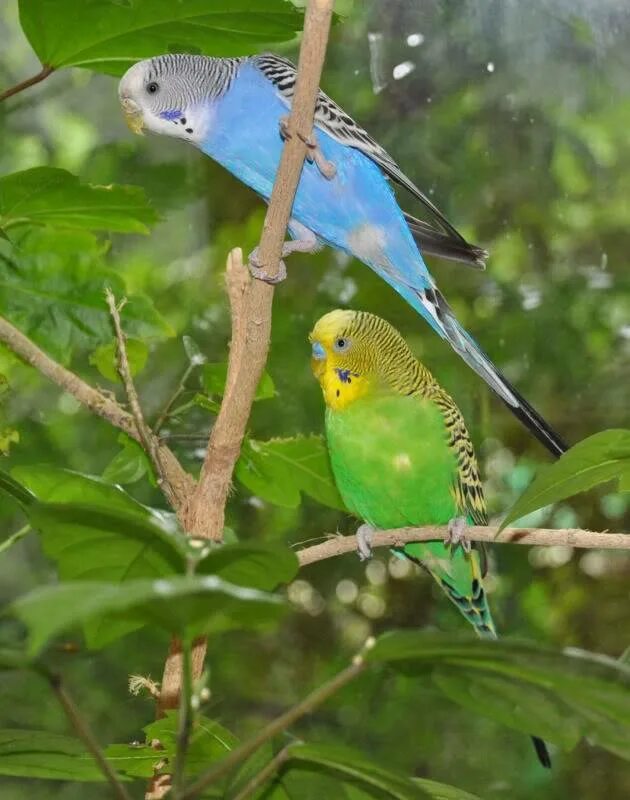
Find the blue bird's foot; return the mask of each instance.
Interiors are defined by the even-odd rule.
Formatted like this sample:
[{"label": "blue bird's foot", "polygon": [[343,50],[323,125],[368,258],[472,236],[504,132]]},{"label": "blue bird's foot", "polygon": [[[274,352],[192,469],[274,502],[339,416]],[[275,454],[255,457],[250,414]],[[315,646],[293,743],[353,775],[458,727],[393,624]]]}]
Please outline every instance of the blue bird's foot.
[{"label": "blue bird's foot", "polygon": [[465,517],[457,517],[449,520],[447,532],[444,538],[444,544],[449,548],[452,554],[456,550],[459,545],[465,553],[470,553],[472,548],[471,542],[466,533],[467,523]]},{"label": "blue bird's foot", "polygon": [[[329,180],[335,177],[337,170],[335,164],[331,161],[326,159],[318,143],[316,135],[314,132],[307,137],[298,132],[297,134],[307,147],[308,151],[306,158],[310,163],[315,163],[322,175]],[[281,137],[285,140],[291,138],[291,134],[288,128],[289,116],[283,116],[280,120],[279,124]]]},{"label": "blue bird's foot", "polygon": [[365,523],[360,526],[356,532],[357,546],[357,552],[360,560],[363,561],[370,559],[372,555],[371,541],[375,532],[375,528]]},{"label": "blue bird's foot", "polygon": [[250,273],[255,279],[260,280],[271,285],[275,285],[285,280],[287,276],[287,270],[284,261],[280,260],[277,274],[273,276],[270,275],[265,267],[260,260],[258,252],[260,248],[256,247],[250,254],[248,258],[248,266]]}]

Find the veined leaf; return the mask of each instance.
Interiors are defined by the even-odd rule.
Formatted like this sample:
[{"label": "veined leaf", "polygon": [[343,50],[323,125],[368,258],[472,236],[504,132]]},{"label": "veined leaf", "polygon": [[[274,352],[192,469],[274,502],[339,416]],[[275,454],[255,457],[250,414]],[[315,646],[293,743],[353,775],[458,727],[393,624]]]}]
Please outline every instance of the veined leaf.
[{"label": "veined leaf", "polygon": [[333,479],[325,444],[320,436],[307,436],[284,439],[274,439],[264,442],[249,439],[244,444],[235,472],[238,479],[253,493],[270,502],[287,507],[298,507],[302,491],[324,505],[343,510],[344,506]]},{"label": "veined leaf", "polygon": [[275,622],[287,607],[277,596],[228,583],[215,576],[177,576],[163,579],[126,581],[123,592],[118,584],[90,581],[77,581],[38,588],[14,602],[9,609],[29,628],[28,652],[31,657],[38,655],[51,639],[84,624],[95,617],[104,617],[142,624],[148,624],[174,635],[195,636],[238,628],[256,628]]},{"label": "veined leaf", "polygon": [[511,508],[502,523],[500,530],[515,520],[533,511],[589,489],[599,484],[618,478],[624,480],[624,475],[630,474],[630,430],[617,429],[605,431],[595,434],[580,442],[565,453],[554,463],[541,470],[532,483]]},{"label": "veined leaf", "polygon": [[[90,363],[96,367],[103,377],[113,382],[121,382],[116,364],[117,360],[117,344],[114,340],[97,348],[91,355],[89,359]],[[145,367],[148,356],[148,347],[142,340],[126,337],[126,349],[131,376],[137,375]]]},{"label": "veined leaf", "polygon": [[94,762],[93,757],[85,752],[85,747],[81,741],[68,736],[45,731],[31,730],[5,729],[0,731],[0,774],[7,776],[69,781],[96,782],[105,780],[103,775]]},{"label": "veined leaf", "polygon": [[108,0],[19,0],[21,25],[31,45],[42,62],[56,68],[78,66],[119,76],[137,60],[167,52],[188,52],[219,56],[251,54],[272,44],[293,39],[302,26],[302,16],[291,3],[280,0],[182,0],[153,0],[149,2],[123,2]]},{"label": "veined leaf", "polygon": [[158,218],[141,188],[121,185],[101,186],[81,184],[78,178],[65,170],[51,167],[36,167],[25,171],[10,174],[0,178],[0,227],[5,231],[23,225],[46,225],[93,230],[104,230],[122,233],[148,233],[149,228]]}]

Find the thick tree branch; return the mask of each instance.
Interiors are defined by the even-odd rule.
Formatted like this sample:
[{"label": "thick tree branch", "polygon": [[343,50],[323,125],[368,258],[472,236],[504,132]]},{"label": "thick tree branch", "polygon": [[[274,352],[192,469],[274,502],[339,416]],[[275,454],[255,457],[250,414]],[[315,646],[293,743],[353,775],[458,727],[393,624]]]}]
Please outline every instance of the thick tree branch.
[{"label": "thick tree branch", "polygon": [[44,80],[54,71],[54,67],[45,64],[40,71],[35,75],[7,89],[0,94],[0,102],[5,100]]},{"label": "thick tree branch", "polygon": [[[578,548],[603,549],[630,549],[630,535],[623,533],[605,533],[576,529],[507,528],[497,535],[498,528],[482,526],[466,527],[466,535],[472,541],[491,543],[549,546],[566,546]],[[418,541],[442,541],[447,531],[446,526],[427,526],[416,528],[404,528],[375,532],[370,542],[373,548],[386,547],[391,548]],[[301,567],[357,550],[356,536],[331,535],[323,543],[299,550],[296,554]]]},{"label": "thick tree branch", "polygon": [[[73,396],[76,400],[93,413],[101,417],[142,444],[133,416],[123,409],[119,404],[88,384],[76,375],[52,359],[26,336],[5,319],[0,316],[0,341],[18,356],[62,389]],[[193,478],[184,471],[176,457],[168,447],[156,440],[158,453],[168,479],[168,485],[164,487],[166,497],[177,512],[181,512],[187,504],[187,497],[191,493],[194,482]]]},{"label": "thick tree branch", "polygon": [[[208,448],[198,484],[189,509],[187,529],[197,535],[220,541],[223,533],[224,509],[231,484],[233,469],[239,454],[256,389],[266,361],[270,340],[273,287],[260,281],[246,282],[237,251],[232,251],[228,271],[228,286],[238,301],[232,304],[234,326],[226,389],[221,409],[211,434]],[[332,0],[310,0],[307,7],[294,94],[288,125],[289,133],[309,135],[313,127],[314,111],[325,54],[333,4]],[[285,142],[268,209],[258,252],[260,261],[272,277],[277,274],[283,244],[296,190],[307,151],[306,145],[298,135],[292,135]],[[240,299],[234,286],[239,283],[242,287]]]}]

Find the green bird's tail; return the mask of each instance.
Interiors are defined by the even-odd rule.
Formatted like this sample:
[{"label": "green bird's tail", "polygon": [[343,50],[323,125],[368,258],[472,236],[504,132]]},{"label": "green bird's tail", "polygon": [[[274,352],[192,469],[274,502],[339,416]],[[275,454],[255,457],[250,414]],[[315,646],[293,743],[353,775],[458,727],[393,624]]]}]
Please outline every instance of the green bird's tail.
[{"label": "green bird's tail", "polygon": [[[439,542],[419,543],[409,543],[402,548],[396,548],[396,553],[407,558],[429,572],[460,612],[472,625],[480,638],[496,639],[497,635],[483,586],[483,579],[485,572],[483,553],[475,549],[469,554],[464,554],[460,548],[451,554],[445,545]],[[539,737],[531,736],[536,754],[541,764],[547,768],[551,768],[551,759],[545,742]]]}]

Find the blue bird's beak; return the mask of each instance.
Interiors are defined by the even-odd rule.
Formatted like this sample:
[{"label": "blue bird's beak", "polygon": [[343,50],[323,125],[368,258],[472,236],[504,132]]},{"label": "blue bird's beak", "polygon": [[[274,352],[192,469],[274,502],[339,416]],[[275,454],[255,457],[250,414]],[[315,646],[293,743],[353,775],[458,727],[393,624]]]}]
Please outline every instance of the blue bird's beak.
[{"label": "blue bird's beak", "polygon": [[312,358],[316,360],[324,360],[326,356],[325,350],[323,346],[317,341],[312,342]]}]

